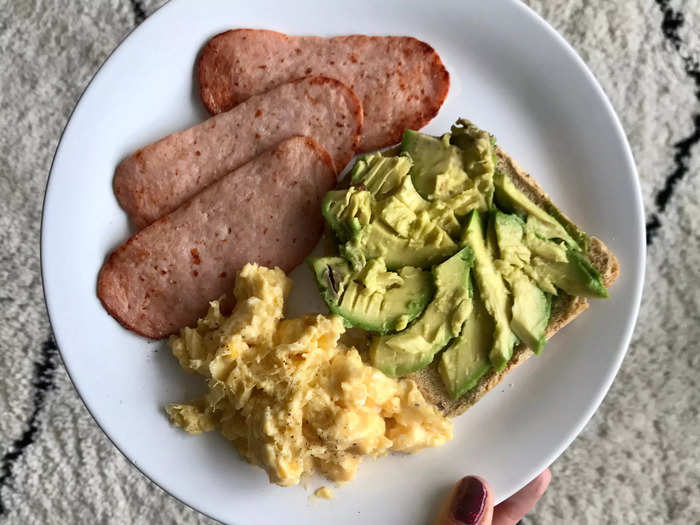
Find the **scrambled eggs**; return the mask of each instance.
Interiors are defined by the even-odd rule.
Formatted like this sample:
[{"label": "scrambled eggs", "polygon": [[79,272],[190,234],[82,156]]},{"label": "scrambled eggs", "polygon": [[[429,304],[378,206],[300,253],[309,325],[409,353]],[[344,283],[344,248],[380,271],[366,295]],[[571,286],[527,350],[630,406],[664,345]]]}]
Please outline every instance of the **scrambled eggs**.
[{"label": "scrambled eggs", "polygon": [[328,487],[324,486],[319,488],[314,492],[314,496],[321,499],[332,499],[333,497],[333,490]]},{"label": "scrambled eggs", "polygon": [[280,270],[248,264],[241,271],[235,283],[236,306],[230,317],[223,316],[216,301],[212,302],[205,318],[200,319],[196,328],[186,328],[169,340],[172,350],[182,366],[207,378],[209,391],[205,397],[187,404],[171,404],[166,409],[172,423],[193,434],[217,429],[230,440],[248,461],[264,468],[271,482],[284,486],[297,484],[302,477],[317,471],[332,481],[343,482],[353,477],[363,455],[377,457],[391,450],[411,453],[429,447],[441,445],[452,438],[452,424],[427,403],[413,381],[392,379],[363,362],[357,350],[339,344],[338,339],[344,331],[342,320],[336,316],[313,315],[283,320],[284,301],[291,288],[291,280]]}]

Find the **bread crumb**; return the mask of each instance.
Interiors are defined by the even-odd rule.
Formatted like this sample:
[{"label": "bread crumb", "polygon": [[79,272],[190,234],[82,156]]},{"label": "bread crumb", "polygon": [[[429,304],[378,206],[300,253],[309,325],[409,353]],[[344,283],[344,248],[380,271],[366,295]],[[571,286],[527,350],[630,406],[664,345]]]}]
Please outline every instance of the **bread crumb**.
[{"label": "bread crumb", "polygon": [[329,487],[325,486],[318,488],[313,494],[315,497],[323,499],[332,499],[334,495],[332,491]]}]

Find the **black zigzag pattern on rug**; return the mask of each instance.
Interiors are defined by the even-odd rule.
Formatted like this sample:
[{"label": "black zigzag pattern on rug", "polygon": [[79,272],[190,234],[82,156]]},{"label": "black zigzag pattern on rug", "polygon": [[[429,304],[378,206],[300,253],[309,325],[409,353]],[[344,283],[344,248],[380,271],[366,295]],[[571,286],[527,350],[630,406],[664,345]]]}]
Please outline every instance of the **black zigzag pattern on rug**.
[{"label": "black zigzag pattern on rug", "polygon": [[[689,172],[689,163],[692,153],[692,148],[700,143],[700,113],[694,113],[692,117],[693,129],[689,135],[674,144],[674,168],[667,177],[663,187],[657,194],[655,198],[656,211],[651,216],[646,225],[646,237],[647,245],[651,245],[662,224],[661,216],[665,211],[677,185]],[[670,8],[670,0],[655,0],[663,14],[661,29],[666,39],[679,54],[683,62],[685,72],[695,85],[695,92],[696,98],[700,103],[700,61],[691,55],[683,52],[682,47],[683,41],[680,36],[680,30],[686,21],[682,12]]]},{"label": "black zigzag pattern on rug", "polygon": [[146,12],[143,6],[141,1],[137,0],[130,0],[131,7],[134,14],[134,20],[136,25],[138,25],[144,21],[146,17]]},{"label": "black zigzag pattern on rug", "polygon": [[58,363],[58,348],[52,336],[47,341],[43,343],[41,353],[38,360],[34,364],[34,374],[32,385],[34,389],[33,398],[33,408],[25,429],[21,436],[12,442],[0,460],[0,517],[6,512],[7,508],[2,499],[2,490],[11,481],[13,465],[21,457],[24,452],[34,441],[38,428],[38,417],[44,405],[47,392],[53,389],[55,373]]}]

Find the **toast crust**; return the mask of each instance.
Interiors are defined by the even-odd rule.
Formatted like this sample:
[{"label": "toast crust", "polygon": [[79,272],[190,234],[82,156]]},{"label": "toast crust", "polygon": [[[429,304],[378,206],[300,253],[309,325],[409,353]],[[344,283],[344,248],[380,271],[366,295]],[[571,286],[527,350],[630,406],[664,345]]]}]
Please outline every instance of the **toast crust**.
[{"label": "toast crust", "polygon": [[[440,410],[445,416],[452,417],[460,415],[498,384],[507,374],[534,354],[527,346],[520,344],[514,350],[513,356],[504,370],[499,372],[493,371],[488,372],[473,389],[459,399],[452,400],[444,387],[438,371],[438,359],[422,370],[407,376],[415,381],[426,399]],[[532,200],[546,210],[556,211],[557,217],[570,234],[576,238],[585,235],[576,224],[558,210],[544,191],[537,183],[534,178],[523,170],[514,159],[496,146],[497,169],[509,175],[514,184]],[[548,339],[581,314],[588,306],[588,299],[581,297],[574,297],[561,293],[552,301],[552,313],[547,330]],[[594,237],[589,237],[586,251],[591,262],[601,274],[605,285],[609,287],[619,276],[619,265],[615,256],[602,241]]]}]

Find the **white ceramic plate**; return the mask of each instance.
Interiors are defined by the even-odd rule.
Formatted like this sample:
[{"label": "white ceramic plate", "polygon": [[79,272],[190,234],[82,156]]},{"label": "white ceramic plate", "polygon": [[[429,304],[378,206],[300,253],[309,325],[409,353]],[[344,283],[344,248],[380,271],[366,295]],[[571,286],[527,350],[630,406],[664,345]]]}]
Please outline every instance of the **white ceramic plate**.
[{"label": "white ceramic plate", "polygon": [[[312,523],[424,523],[449,485],[466,473],[483,474],[491,483],[499,500],[509,496],[549,464],[568,446],[597,408],[618,369],[631,336],[640,301],[645,257],[643,212],[638,181],[630,151],[620,124],[597,82],[568,44],[540,18],[516,1],[480,2],[426,2],[422,0],[355,0],[351,5],[325,1],[198,2],[182,0],[165,5],[124,40],[95,76],[76,107],[57,150],[46,193],[42,231],[42,267],[46,300],[54,332],[69,374],[93,417],[114,443],[146,476],[187,504],[221,521],[242,524],[285,522]],[[458,116],[466,116],[497,136],[501,145],[532,173],[560,207],[587,231],[604,239],[621,262],[622,274],[611,290],[612,299],[593,301],[593,307],[551,341],[542,355],[528,361],[456,422],[453,442],[412,456],[391,456],[363,463],[355,480],[338,490],[334,501],[310,501],[305,489],[270,486],[263,471],[244,463],[223,439],[214,434],[192,437],[170,426],[162,409],[166,403],[190,398],[201,391],[201,381],[182,372],[163,344],[150,342],[123,329],[103,309],[95,294],[96,276],[105,256],[129,235],[127,219],[114,198],[111,182],[115,166],[128,152],[206,118],[192,78],[196,55],[208,38],[231,27],[264,27],[294,34],[336,35],[352,33],[413,35],[434,45],[450,71],[452,83],[448,100],[426,131],[441,134]],[[295,309],[297,314],[305,304],[320,305],[305,267],[296,271]]]}]

